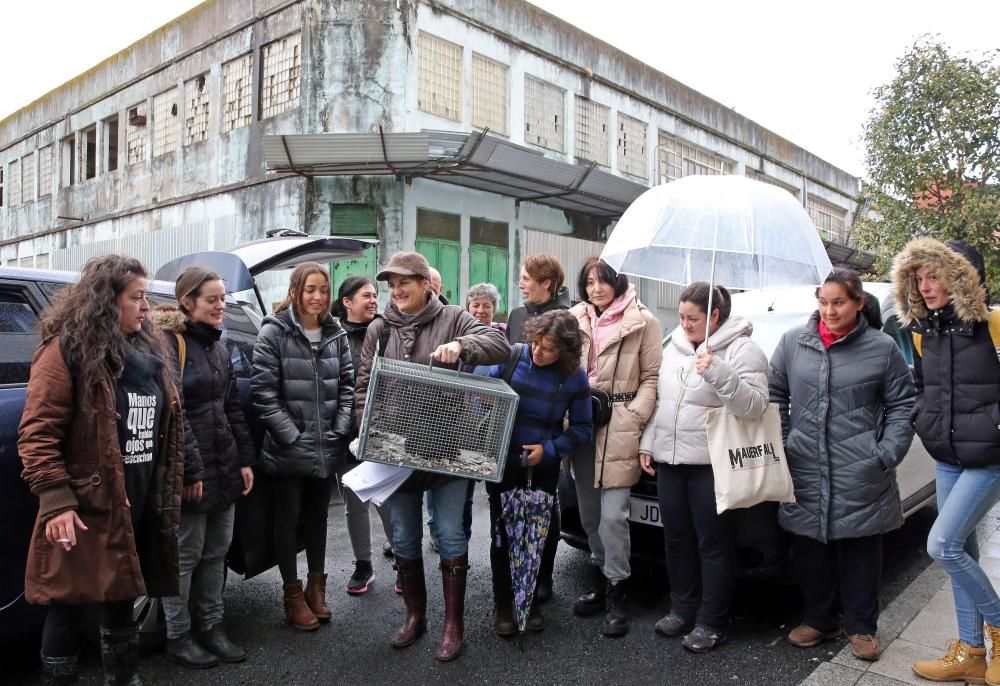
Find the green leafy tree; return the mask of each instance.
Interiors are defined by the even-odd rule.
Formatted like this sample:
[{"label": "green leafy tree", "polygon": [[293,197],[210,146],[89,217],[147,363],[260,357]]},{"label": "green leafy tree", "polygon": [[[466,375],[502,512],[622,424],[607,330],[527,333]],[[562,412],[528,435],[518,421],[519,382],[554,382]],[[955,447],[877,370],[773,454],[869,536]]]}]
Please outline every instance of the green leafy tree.
[{"label": "green leafy tree", "polygon": [[859,246],[875,251],[879,258],[876,268],[885,276],[894,254],[914,235],[930,235],[942,240],[963,239],[979,248],[985,256],[993,295],[1000,285],[1000,67],[994,57],[957,56],[935,38],[926,36],[918,40],[897,63],[897,76],[874,92],[875,104],[864,127],[868,181],[865,186],[865,206],[867,210],[854,227],[854,238]]}]

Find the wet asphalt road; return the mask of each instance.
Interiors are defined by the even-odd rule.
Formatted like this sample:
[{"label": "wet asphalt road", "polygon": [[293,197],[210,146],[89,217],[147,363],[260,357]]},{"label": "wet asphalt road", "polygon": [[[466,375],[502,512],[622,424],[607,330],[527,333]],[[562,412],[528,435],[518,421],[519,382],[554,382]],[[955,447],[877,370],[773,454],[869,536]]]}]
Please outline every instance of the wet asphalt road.
[{"label": "wet asphalt road", "polygon": [[[586,554],[561,544],[556,566],[554,599],[544,606],[545,632],[501,640],[492,633],[492,600],[488,560],[488,509],[482,488],[477,489],[466,612],[465,653],[449,665],[436,662],[434,655],[442,618],[440,575],[430,567],[435,557],[427,547],[425,561],[428,574],[428,634],[407,650],[393,650],[387,640],[403,616],[403,600],[392,591],[394,575],[390,561],[380,555],[382,532],[373,516],[376,579],[368,595],[352,598],[343,590],[354,565],[343,522],[343,506],[338,502],[331,507],[328,602],[334,613],[333,622],[312,633],[297,632],[282,622],[280,581],[276,570],[246,581],[231,576],[226,592],[226,623],[230,636],[250,652],[247,662],[200,671],[182,669],[160,652],[143,658],[140,669],[144,684],[226,685],[255,684],[578,684],[795,684],[840,650],[846,638],[806,650],[793,647],[783,638],[800,618],[797,588],[786,584],[741,584],[728,642],[713,653],[694,656],[681,648],[679,639],[660,638],[652,626],[669,608],[662,571],[634,570],[629,602],[633,627],[625,638],[609,639],[600,636],[601,616],[581,620],[572,614],[572,599],[586,580]],[[930,562],[923,548],[935,512],[927,507],[887,538],[882,601],[885,608]],[[27,649],[16,655],[4,654],[2,684],[37,684],[35,651]],[[91,646],[83,656],[80,685],[100,685],[98,652]]]}]

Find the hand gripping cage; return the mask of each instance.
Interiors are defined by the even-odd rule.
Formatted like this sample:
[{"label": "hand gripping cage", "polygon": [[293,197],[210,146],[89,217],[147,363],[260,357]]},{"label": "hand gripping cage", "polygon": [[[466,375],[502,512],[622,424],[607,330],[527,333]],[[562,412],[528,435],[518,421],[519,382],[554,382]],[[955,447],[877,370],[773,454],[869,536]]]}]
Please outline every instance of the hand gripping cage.
[{"label": "hand gripping cage", "polygon": [[497,482],[501,480],[518,401],[518,395],[502,380],[375,356],[359,438],[358,454],[361,459],[468,478]]}]

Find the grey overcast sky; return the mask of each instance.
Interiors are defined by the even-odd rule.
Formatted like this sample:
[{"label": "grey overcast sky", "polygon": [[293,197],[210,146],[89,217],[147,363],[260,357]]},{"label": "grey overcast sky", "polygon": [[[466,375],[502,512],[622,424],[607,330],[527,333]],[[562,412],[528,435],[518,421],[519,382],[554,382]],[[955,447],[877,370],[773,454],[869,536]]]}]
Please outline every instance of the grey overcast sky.
[{"label": "grey overcast sky", "polygon": [[[870,90],[892,78],[894,63],[919,34],[936,33],[956,51],[994,51],[1000,48],[1000,3],[996,0],[967,0],[949,3],[938,0],[846,0],[820,3],[797,0],[717,0],[711,3],[678,0],[532,0],[537,5],[638,58],[850,172],[863,174],[862,124],[871,105]],[[200,3],[194,0],[85,0],[7,0],[0,22],[0,119]]]}]

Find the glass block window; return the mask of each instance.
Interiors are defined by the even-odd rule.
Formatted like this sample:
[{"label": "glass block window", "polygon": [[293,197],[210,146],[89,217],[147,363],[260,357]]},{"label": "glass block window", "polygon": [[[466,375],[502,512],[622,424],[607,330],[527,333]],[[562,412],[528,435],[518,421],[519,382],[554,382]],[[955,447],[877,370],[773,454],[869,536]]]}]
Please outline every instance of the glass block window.
[{"label": "glass block window", "polygon": [[575,157],[585,160],[594,161],[605,167],[609,167],[609,131],[610,111],[608,107],[578,95],[575,99]]},{"label": "glass block window", "polygon": [[42,147],[38,152],[39,197],[43,197],[51,194],[52,190],[53,160],[53,145]]},{"label": "glass block window", "polygon": [[733,173],[733,163],[724,158],[688,144],[673,136],[668,135],[661,132],[659,137],[658,178],[658,183],[664,183],[691,175],[720,175]]},{"label": "glass block window", "polygon": [[8,181],[8,193],[9,205],[13,206],[20,203],[20,181],[21,177],[20,164],[20,160],[14,160],[9,164]]},{"label": "glass block window", "polygon": [[250,124],[252,116],[252,98],[253,54],[250,53],[224,64],[222,68],[223,76],[223,85],[222,132],[227,132]]},{"label": "glass block window", "polygon": [[153,98],[153,157],[174,151],[177,147],[179,116],[179,96],[178,89],[174,88]]},{"label": "glass block window", "polygon": [[643,122],[630,116],[619,113],[618,118],[617,146],[619,171],[644,179],[648,179],[647,160],[647,143],[646,139],[647,125]]},{"label": "glass block window", "polygon": [[847,210],[812,195],[807,195],[807,210],[823,239],[843,244],[847,242],[846,224]]},{"label": "glass block window", "polygon": [[184,145],[189,145],[206,139],[208,134],[209,112],[209,102],[206,75],[201,75],[185,83],[185,112]]},{"label": "glass block window", "polygon": [[148,104],[144,102],[128,109],[128,122],[126,133],[127,162],[130,165],[146,160],[147,118]]},{"label": "glass block window", "polygon": [[502,135],[508,135],[508,83],[508,66],[477,54],[473,52],[472,61],[473,80],[472,85],[472,94],[473,102],[472,123],[473,127],[487,129]]},{"label": "glass block window", "polygon": [[798,196],[798,191],[792,187],[753,169],[747,168],[744,173],[748,178],[781,188],[787,191],[797,198]]},{"label": "glass block window", "polygon": [[422,111],[456,121],[461,120],[461,88],[463,47],[421,31],[418,38],[418,108]]},{"label": "glass block window", "polygon": [[22,202],[32,202],[35,198],[34,192],[35,180],[35,154],[30,154],[23,157],[21,161],[22,173],[21,198]]},{"label": "glass block window", "polygon": [[525,141],[557,152],[565,152],[564,132],[565,128],[565,90],[551,83],[526,75],[524,87],[525,115]]},{"label": "glass block window", "polygon": [[299,105],[301,62],[301,34],[296,33],[262,47],[261,106],[261,117],[265,118],[273,116]]}]

